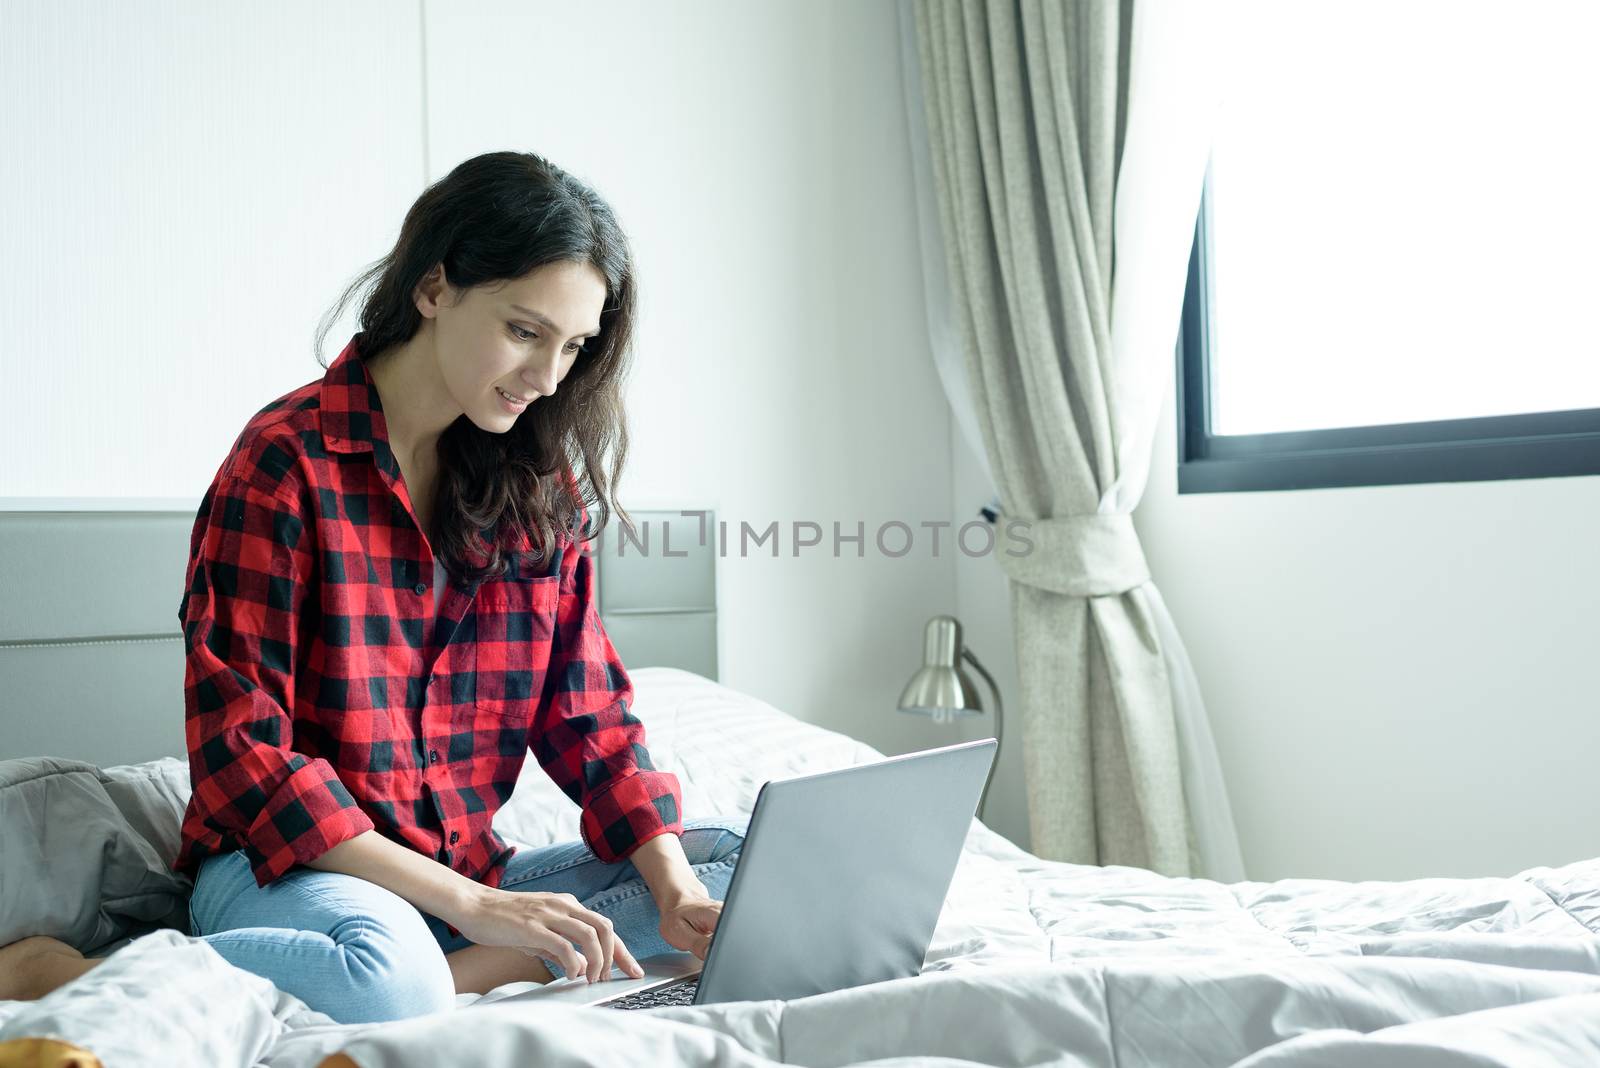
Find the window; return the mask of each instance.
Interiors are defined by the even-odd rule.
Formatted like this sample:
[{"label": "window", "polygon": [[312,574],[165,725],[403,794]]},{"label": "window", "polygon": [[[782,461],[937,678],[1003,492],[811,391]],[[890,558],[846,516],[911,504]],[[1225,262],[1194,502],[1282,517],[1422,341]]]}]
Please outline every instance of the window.
[{"label": "window", "polygon": [[1600,96],[1600,6],[1583,0],[1536,0],[1507,15],[1482,3],[1442,6],[1427,0],[1363,0],[1340,5],[1252,3],[1245,70],[1221,113],[1195,234],[1179,344],[1179,493],[1237,491],[1600,474],[1600,336],[1591,320],[1600,298],[1600,149],[1592,118]]}]

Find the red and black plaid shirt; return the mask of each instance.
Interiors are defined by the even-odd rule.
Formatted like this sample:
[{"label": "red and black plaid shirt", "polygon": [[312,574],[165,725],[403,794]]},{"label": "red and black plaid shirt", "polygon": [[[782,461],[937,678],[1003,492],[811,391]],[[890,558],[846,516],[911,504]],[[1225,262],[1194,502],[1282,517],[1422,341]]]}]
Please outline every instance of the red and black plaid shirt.
[{"label": "red and black plaid shirt", "polygon": [[482,883],[498,887],[512,852],[490,823],[510,795],[530,747],[543,770],[580,807],[582,840],[603,860],[616,863],[658,833],[681,833],[681,789],[676,775],[652,767],[642,723],[630,713],[634,690],[598,616],[592,556],[569,536],[541,567],[519,553],[506,576],[463,588],[452,576],[435,621],[431,549],[421,532],[389,441],[379,395],[356,351],[358,333],[319,379],[268,404],[249,421],[199,505],[180,617],[186,644],[186,735],[193,788],[173,869],[193,876],[205,855],[244,849],[259,886],[372,828]]}]

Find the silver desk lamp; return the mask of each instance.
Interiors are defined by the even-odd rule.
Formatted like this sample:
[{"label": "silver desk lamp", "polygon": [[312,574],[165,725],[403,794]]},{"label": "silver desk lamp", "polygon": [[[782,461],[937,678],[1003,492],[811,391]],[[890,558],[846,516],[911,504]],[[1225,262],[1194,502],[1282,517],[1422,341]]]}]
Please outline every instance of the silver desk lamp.
[{"label": "silver desk lamp", "polygon": [[984,708],[976,688],[968,675],[962,670],[961,661],[968,661],[988,684],[994,696],[996,727],[996,752],[979,801],[978,814],[982,820],[985,802],[1003,741],[1003,709],[999,689],[991,675],[971,652],[961,644],[961,624],[952,616],[935,616],[925,627],[924,666],[917,671],[903,691],[899,703],[900,711],[930,715],[938,722],[956,716],[982,715]]}]

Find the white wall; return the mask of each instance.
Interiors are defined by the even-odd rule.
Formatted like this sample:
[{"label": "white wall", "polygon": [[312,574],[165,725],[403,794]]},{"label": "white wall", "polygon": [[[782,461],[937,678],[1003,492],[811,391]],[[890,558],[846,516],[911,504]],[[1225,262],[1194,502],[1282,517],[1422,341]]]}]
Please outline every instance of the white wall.
[{"label": "white wall", "polygon": [[1502,874],[1600,856],[1600,669],[1600,477],[1580,477],[1227,494],[1177,494],[1174,398],[1169,393],[1147,494],[1135,517],[1152,569],[1186,642],[1210,711],[1250,877],[1392,878]]},{"label": "white wall", "polygon": [[311,348],[316,321],[343,282],[384,251],[423,178],[419,26],[413,8],[404,19],[384,0],[328,5],[300,0],[259,8],[187,3],[18,0],[6,4],[0,39],[0,227],[6,253],[0,275],[0,497],[175,498],[198,500],[246,419],[268,401],[322,373]]},{"label": "white wall", "polygon": [[[724,521],[784,525],[781,558],[729,555],[721,562],[722,681],[893,754],[986,734],[895,712],[897,693],[919,664],[924,621],[957,608],[956,568],[947,545],[937,559],[924,539],[903,559],[879,554],[870,537],[881,522],[951,521],[951,421],[928,353],[893,5],[832,2],[368,3],[332,5],[300,0],[259,8],[22,0],[8,4],[0,67],[7,147],[0,188],[8,252],[0,293],[0,498],[163,499],[192,510],[247,417],[270,399],[323,374],[311,351],[312,331],[345,282],[386,251],[421,186],[480,151],[535,150],[595,185],[617,211],[633,242],[641,277],[641,321],[630,400],[633,455],[620,490],[625,507],[715,507]],[[833,523],[868,532],[864,558],[831,554]],[[789,523],[816,521],[831,540],[793,557]],[[354,328],[353,311],[330,333],[322,354],[331,360]]]},{"label": "white wall", "polygon": [[[1175,391],[1169,389],[1147,492],[1134,517],[1155,577],[1185,639],[1211,718],[1249,877],[1371,879],[1504,874],[1600,856],[1600,552],[1600,477],[1179,496],[1176,491]],[[988,560],[958,565],[959,597],[968,640],[1010,695],[1017,685],[1008,593]],[[992,789],[989,822],[1023,845],[1028,841],[1019,749],[1011,749]],[[981,472],[958,435],[954,468],[957,508],[987,497]]]}]

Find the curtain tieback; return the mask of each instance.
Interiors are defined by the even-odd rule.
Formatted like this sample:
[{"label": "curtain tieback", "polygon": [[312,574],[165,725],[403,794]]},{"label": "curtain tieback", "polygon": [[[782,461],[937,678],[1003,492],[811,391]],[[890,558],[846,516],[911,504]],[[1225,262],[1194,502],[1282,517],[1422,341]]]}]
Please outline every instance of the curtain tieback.
[{"label": "curtain tieback", "polygon": [[[1087,514],[1038,519],[1006,516],[1029,525],[998,541],[995,553],[1008,577],[1020,583],[1075,597],[1115,596],[1146,582],[1152,577],[1130,514]],[[1033,542],[1023,555],[1012,555],[1023,551],[1026,541]]]}]

